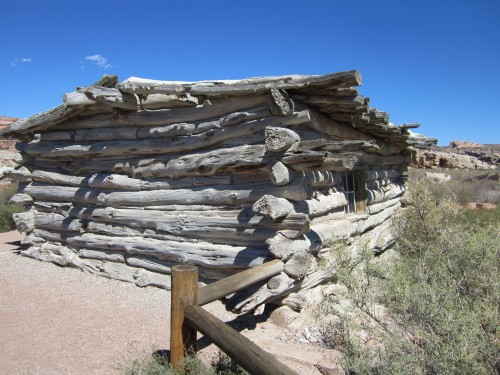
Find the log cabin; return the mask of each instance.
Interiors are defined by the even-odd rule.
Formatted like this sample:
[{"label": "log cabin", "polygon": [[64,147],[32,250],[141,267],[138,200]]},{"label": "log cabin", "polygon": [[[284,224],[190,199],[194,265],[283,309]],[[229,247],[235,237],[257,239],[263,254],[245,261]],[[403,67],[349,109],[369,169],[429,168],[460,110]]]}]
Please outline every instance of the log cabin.
[{"label": "log cabin", "polygon": [[[17,137],[17,168],[11,171],[10,178],[19,181],[18,193],[10,201],[23,204],[27,211],[14,215],[18,230],[25,233],[23,255],[143,286],[153,286],[170,289],[170,267],[180,264],[198,265],[201,279],[208,283],[273,259],[280,259],[283,264],[281,273],[231,298],[232,308],[247,312],[262,304],[287,301],[286,296],[331,281],[335,274],[335,261],[329,249],[333,242],[361,243],[380,253],[395,241],[391,231],[391,218],[400,208],[400,198],[404,194],[407,167],[416,149],[429,147],[437,141],[411,131],[419,124],[392,125],[387,113],[369,107],[369,99],[357,93],[362,78],[356,70],[325,75],[261,77],[238,80],[187,82],[149,80],[133,77],[121,82],[114,76],[105,76],[94,84],[64,95],[61,106],[13,123],[0,134]],[[289,298],[290,305],[300,305],[296,298]]]}]

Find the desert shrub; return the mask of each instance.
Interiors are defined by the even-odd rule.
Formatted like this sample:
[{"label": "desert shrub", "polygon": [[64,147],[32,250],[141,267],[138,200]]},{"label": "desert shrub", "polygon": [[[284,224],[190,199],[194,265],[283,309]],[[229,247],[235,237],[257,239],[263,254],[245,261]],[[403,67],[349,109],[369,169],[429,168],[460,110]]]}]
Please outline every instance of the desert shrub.
[{"label": "desert shrub", "polygon": [[[357,282],[352,282],[352,276],[339,276],[339,281],[344,282],[350,291],[350,299],[357,308],[357,315],[345,308],[334,311],[338,317],[334,322],[339,332],[336,343],[345,353],[344,366],[353,374],[498,374],[500,370],[499,354],[500,336],[498,332],[500,283],[500,229],[497,223],[489,223],[483,220],[464,220],[462,211],[452,196],[437,201],[424,180],[411,182],[408,207],[402,215],[395,219],[395,230],[399,237],[396,250],[398,255],[385,273],[375,272],[369,264],[374,261],[365,254],[361,263],[369,265],[356,268],[362,273]],[[365,282],[370,279],[378,281]]]},{"label": "desert shrub", "polygon": [[12,218],[12,214],[23,211],[22,205],[12,205],[7,203],[15,193],[17,189],[17,184],[12,184],[7,186],[2,186],[0,189],[0,232],[6,232],[15,229],[15,224]]},{"label": "desert shrub", "polygon": [[168,359],[163,356],[154,354],[151,358],[143,360],[138,360],[134,361],[133,365],[124,370],[125,375],[248,375],[248,373],[221,351],[209,367],[196,357],[186,357],[183,362],[182,370],[173,369],[168,362]]}]

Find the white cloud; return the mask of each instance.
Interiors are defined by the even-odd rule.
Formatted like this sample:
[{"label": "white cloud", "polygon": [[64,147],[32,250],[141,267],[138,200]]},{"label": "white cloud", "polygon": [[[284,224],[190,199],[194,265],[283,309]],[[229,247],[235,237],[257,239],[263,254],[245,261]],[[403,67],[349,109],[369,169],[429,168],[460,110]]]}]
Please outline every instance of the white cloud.
[{"label": "white cloud", "polygon": [[108,63],[107,59],[103,56],[99,54],[94,55],[86,56],[85,59],[86,60],[94,62],[98,65],[97,66],[102,68],[107,69],[111,67],[111,64]]},{"label": "white cloud", "polygon": [[28,63],[32,62],[32,58],[28,58],[24,57],[22,58],[18,58],[11,62],[11,64],[10,64],[12,68],[16,68],[19,64],[20,63]]}]

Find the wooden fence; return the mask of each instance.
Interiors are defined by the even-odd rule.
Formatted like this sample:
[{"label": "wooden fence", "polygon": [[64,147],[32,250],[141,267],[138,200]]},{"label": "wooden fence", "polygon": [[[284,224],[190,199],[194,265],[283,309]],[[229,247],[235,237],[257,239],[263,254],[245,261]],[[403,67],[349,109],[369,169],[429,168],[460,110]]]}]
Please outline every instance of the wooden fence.
[{"label": "wooden fence", "polygon": [[205,310],[201,306],[226,296],[260,281],[280,273],[283,269],[283,263],[279,260],[274,260],[200,288],[198,286],[198,272],[197,267],[184,265],[172,267],[171,323],[170,350],[172,367],[177,368],[182,365],[183,357],[197,352],[197,330],[209,336],[218,347],[251,374],[273,375],[298,374],[232,328]]}]

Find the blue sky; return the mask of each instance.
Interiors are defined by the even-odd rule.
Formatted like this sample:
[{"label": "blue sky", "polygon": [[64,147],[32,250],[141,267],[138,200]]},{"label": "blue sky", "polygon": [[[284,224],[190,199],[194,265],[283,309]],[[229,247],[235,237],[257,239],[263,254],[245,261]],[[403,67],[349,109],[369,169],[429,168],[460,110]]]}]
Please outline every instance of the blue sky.
[{"label": "blue sky", "polygon": [[422,124],[419,132],[438,138],[440,145],[448,144],[450,140],[465,140],[480,143],[500,143],[500,121],[497,114],[500,101],[500,0],[410,1],[400,0],[254,1],[112,1],[3,1],[0,5],[1,22],[0,27],[0,116],[27,117],[62,103],[62,94],[93,83],[104,74],[117,74],[122,81],[130,76],[167,80],[231,79],[265,75],[302,74],[322,74],[353,69],[359,70],[364,78],[360,93],[371,98],[371,106],[388,112],[395,124],[418,122]]}]

